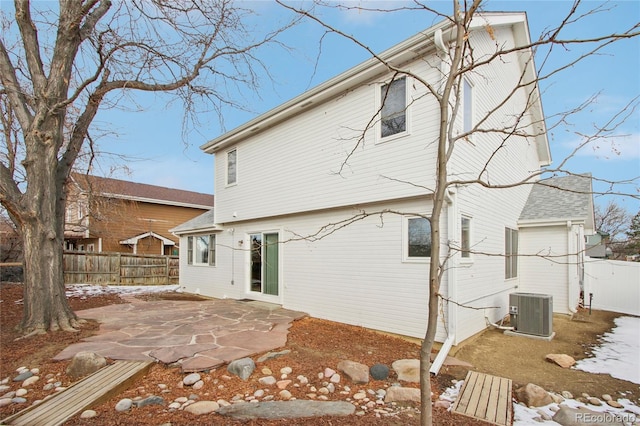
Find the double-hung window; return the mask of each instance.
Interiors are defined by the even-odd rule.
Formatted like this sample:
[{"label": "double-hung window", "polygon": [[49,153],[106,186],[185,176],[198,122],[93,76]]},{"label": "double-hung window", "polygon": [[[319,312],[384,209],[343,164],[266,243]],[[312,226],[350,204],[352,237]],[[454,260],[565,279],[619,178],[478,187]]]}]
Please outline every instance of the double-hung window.
[{"label": "double-hung window", "polygon": [[205,235],[189,236],[187,240],[187,263],[194,265],[204,265],[215,266],[216,250],[216,238],[215,234]]},{"label": "double-hung window", "polygon": [[406,77],[402,77],[394,80],[380,87],[380,137],[383,138],[402,133],[407,131],[407,107],[406,84]]},{"label": "double-hung window", "polygon": [[518,243],[518,231],[510,228],[505,228],[505,278],[508,279],[517,277]]},{"label": "double-hung window", "polygon": [[404,246],[403,248],[405,260],[428,260],[431,256],[431,250],[432,246],[431,237],[431,224],[429,219],[421,217],[405,217],[405,225]]},{"label": "double-hung window", "polygon": [[237,183],[237,151],[238,150],[234,149],[227,152],[227,185],[233,185]]}]

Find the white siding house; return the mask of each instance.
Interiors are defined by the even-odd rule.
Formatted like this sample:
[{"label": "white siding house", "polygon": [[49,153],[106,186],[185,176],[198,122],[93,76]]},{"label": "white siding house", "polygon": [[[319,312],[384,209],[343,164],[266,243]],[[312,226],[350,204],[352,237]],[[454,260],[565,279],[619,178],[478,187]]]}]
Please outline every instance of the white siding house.
[{"label": "white siding house", "polygon": [[520,251],[525,255],[520,259],[521,271],[521,291],[525,292],[549,294],[553,296],[553,311],[559,313],[574,313],[580,301],[584,283],[584,265],[586,249],[586,237],[595,233],[592,181],[590,173],[546,179],[533,188],[518,223],[520,230],[521,240]]},{"label": "white siding house", "polygon": [[[276,303],[315,317],[423,338],[427,319],[429,254],[428,219],[433,204],[429,189],[434,185],[439,106],[424,86],[410,76],[395,76],[373,58],[202,146],[204,151],[215,155],[216,206],[212,211],[172,230],[182,238],[180,260],[180,283],[185,290],[219,298],[252,299]],[[519,221],[532,187],[528,185],[498,190],[462,183],[450,187],[442,220],[441,244],[450,254],[440,293],[456,303],[441,302],[438,341],[452,335],[458,343],[508,313],[508,294],[519,288],[522,278],[517,256],[505,258],[505,250],[517,253]],[[509,184],[523,179],[551,162],[539,97],[536,86],[511,91],[520,77],[535,78],[531,55],[511,53],[467,78],[464,84],[466,108],[455,120],[461,131],[488,111],[496,110],[483,125],[495,129],[515,120],[513,111],[528,110],[519,120],[519,128],[535,127],[536,137],[513,136],[502,149],[503,137],[489,133],[474,134],[473,139],[459,142],[450,163],[450,179],[467,180],[490,176],[492,184]],[[433,39],[447,34],[449,27],[443,22],[378,55],[436,86],[447,66]],[[484,14],[470,35],[476,55],[491,55],[497,49],[529,43],[526,16],[521,13]]]}]

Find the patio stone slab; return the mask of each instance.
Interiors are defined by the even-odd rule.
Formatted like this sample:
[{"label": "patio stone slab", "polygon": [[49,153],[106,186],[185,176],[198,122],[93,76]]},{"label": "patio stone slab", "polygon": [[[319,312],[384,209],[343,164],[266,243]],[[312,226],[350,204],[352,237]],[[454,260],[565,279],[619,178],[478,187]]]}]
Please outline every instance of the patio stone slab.
[{"label": "patio stone slab", "polygon": [[82,351],[91,351],[115,360],[156,360],[167,364],[179,362],[185,372],[208,370],[237,359],[273,350],[285,345],[289,327],[294,320],[305,317],[305,313],[287,310],[272,304],[247,303],[229,299],[216,299],[201,301],[174,301],[170,300],[146,301],[132,297],[124,297],[128,303],[107,306],[76,312],[78,317],[97,320],[101,325],[96,335],[69,346],[55,356],[54,360],[67,360]]}]

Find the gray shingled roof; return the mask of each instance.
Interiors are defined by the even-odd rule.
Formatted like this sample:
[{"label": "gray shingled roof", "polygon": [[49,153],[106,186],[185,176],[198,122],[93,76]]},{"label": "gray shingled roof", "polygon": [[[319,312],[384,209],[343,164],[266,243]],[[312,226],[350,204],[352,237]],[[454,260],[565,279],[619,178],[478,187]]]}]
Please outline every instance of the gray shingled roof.
[{"label": "gray shingled roof", "polygon": [[212,228],[215,226],[214,217],[214,209],[212,209],[198,216],[171,229],[170,231],[177,234],[182,233],[186,233],[190,231],[196,231],[202,229]]},{"label": "gray shingled roof", "polygon": [[532,189],[519,219],[520,221],[537,220],[562,220],[579,218],[590,222],[593,208],[592,193],[592,182],[591,173],[581,175],[573,175],[540,180]]}]

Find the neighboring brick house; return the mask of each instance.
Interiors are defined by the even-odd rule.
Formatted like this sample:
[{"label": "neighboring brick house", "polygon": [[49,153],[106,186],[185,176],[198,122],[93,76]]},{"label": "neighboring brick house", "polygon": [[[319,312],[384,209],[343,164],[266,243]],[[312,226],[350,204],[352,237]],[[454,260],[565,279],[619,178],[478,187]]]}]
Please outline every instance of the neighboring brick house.
[{"label": "neighboring brick house", "polygon": [[68,195],[65,222],[65,249],[79,251],[112,252],[177,255],[179,251],[179,239],[169,232],[170,229],[207,211],[213,207],[214,195],[93,176],[73,173],[68,182]]}]

